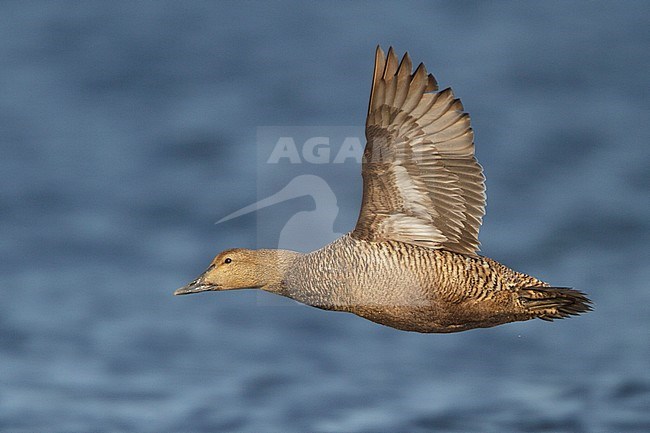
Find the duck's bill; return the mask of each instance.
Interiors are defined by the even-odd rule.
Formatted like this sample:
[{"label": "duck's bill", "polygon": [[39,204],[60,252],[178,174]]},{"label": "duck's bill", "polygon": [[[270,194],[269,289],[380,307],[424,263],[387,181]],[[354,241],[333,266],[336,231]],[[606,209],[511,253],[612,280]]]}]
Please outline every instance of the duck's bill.
[{"label": "duck's bill", "polygon": [[193,281],[185,286],[178,289],[174,292],[174,295],[183,295],[197,293],[207,291],[216,290],[217,288],[216,286],[202,282],[200,278]]}]

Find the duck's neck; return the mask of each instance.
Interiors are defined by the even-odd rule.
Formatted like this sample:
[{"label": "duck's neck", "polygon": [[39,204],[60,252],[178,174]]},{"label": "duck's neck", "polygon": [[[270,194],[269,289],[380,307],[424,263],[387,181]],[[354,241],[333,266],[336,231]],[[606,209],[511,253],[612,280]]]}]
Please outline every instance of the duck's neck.
[{"label": "duck's neck", "polygon": [[260,267],[258,275],[262,275],[263,284],[260,288],[266,291],[283,295],[286,289],[285,284],[285,276],[292,266],[296,259],[304,254],[290,250],[270,249],[256,250],[256,261]]}]

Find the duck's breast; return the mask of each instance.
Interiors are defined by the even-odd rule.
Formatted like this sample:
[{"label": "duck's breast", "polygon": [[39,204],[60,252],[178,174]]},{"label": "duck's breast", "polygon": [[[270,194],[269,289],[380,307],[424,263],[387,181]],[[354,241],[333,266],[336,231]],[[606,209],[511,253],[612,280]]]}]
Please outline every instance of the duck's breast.
[{"label": "duck's breast", "polygon": [[322,308],[356,312],[355,310],[366,308],[383,310],[389,308],[411,308],[418,309],[430,307],[435,297],[435,274],[431,255],[426,253],[419,248],[400,243],[358,241],[347,235],[323,248],[302,257],[288,276],[287,283],[291,288],[295,299]]}]

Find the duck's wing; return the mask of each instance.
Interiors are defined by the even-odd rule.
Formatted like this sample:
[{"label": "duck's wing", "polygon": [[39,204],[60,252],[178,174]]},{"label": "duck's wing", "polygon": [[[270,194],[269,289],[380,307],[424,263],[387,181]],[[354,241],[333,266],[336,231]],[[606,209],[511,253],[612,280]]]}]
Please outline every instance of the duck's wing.
[{"label": "duck's wing", "polygon": [[481,167],[475,159],[473,137],[469,116],[449,88],[439,91],[436,80],[421,63],[412,73],[412,62],[407,52],[399,64],[393,49],[389,49],[387,57],[378,46],[365,131],[367,142],[363,157],[363,200],[357,225],[352,233],[353,237],[372,241],[393,240],[434,248],[442,248],[465,254],[476,254],[479,246],[478,233],[485,210],[485,180]]}]

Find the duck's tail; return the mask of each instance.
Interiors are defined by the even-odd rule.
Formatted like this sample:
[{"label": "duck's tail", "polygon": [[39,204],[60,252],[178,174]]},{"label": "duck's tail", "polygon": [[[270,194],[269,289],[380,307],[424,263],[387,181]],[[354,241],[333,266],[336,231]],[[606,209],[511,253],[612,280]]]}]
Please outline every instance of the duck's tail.
[{"label": "duck's tail", "polygon": [[520,294],[519,299],[526,310],[534,316],[543,320],[550,321],[584,313],[592,310],[592,303],[585,293],[571,288],[553,287],[527,287],[520,290]]}]

